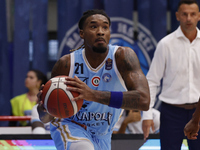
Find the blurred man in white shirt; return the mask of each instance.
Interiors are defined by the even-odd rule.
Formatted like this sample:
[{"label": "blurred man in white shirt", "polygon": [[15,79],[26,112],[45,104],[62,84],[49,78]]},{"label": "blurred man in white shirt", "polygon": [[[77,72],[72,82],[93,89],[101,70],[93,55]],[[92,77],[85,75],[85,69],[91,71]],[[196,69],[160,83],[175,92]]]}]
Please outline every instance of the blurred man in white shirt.
[{"label": "blurred man in white shirt", "polygon": [[[183,132],[185,124],[190,120],[195,110],[197,103],[200,91],[200,57],[200,32],[198,28],[197,29],[197,24],[200,19],[199,6],[195,0],[181,0],[178,6],[178,10],[176,13],[176,17],[180,24],[177,30],[163,38],[158,44],[147,76],[148,81],[150,89],[151,98],[150,109],[149,111],[143,113],[143,125],[144,139],[148,138],[150,128],[153,126],[152,113],[151,109],[154,105],[156,96],[157,89],[160,85],[162,79],[162,90],[158,99],[162,101],[161,108],[160,128],[161,150],[177,150],[181,148],[182,141],[185,137]],[[195,150],[199,150],[200,146],[200,137],[199,140],[188,140],[188,144],[190,149]]]}]

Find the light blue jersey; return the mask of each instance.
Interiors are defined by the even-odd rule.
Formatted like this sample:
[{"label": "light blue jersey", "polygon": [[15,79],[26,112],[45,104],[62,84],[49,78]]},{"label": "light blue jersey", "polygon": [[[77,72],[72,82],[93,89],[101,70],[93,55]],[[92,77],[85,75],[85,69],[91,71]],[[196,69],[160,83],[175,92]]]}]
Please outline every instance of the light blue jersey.
[{"label": "light blue jersey", "polygon": [[[115,58],[115,53],[118,48],[118,46],[109,45],[109,52],[107,56],[103,62],[95,69],[91,67],[86,58],[85,53],[85,49],[81,49],[77,50],[70,54],[71,56],[71,63],[69,76],[74,77],[75,75],[83,81],[92,89],[102,91],[127,91],[125,84],[117,68]],[[79,112],[75,115],[69,118],[66,118],[61,120],[55,120],[51,126],[52,134],[55,129],[61,125],[68,125],[66,131],[69,130],[71,135],[71,130],[75,130],[70,127],[71,124],[75,124],[71,122],[73,120],[76,122],[87,126],[86,130],[87,134],[91,135],[91,138],[100,139],[106,138],[111,139],[112,130],[116,122],[117,122],[122,111],[122,109],[113,108],[96,102],[88,101],[84,100],[83,106]],[[80,137],[78,133],[73,137],[74,139],[77,134],[77,137]],[[108,140],[108,144],[111,145],[110,140]],[[59,125],[57,123],[60,121]]]}]

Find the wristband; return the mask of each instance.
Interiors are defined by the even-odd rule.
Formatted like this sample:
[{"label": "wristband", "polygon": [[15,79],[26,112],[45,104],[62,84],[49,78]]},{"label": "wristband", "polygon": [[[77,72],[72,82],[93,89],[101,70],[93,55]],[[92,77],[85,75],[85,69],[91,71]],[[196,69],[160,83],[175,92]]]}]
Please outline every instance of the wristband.
[{"label": "wristband", "polygon": [[123,99],[123,93],[121,92],[111,92],[110,102],[108,106],[116,108],[121,108]]}]

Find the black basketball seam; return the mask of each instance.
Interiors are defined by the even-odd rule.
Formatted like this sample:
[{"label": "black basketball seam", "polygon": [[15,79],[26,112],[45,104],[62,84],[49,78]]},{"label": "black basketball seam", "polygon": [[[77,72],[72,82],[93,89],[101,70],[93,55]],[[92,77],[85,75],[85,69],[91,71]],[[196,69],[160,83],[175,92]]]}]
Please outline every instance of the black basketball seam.
[{"label": "black basketball seam", "polygon": [[[59,87],[58,89],[59,85],[60,78],[59,76],[57,87],[56,91],[57,89],[57,99],[58,109],[60,105],[59,104]],[[61,115],[58,115],[62,117],[61,118],[63,117],[60,111],[60,109],[57,110],[59,110],[59,114]]]},{"label": "black basketball seam", "polygon": [[[69,94],[65,94],[67,95],[69,100],[70,100],[71,105],[73,108],[73,116],[74,114],[74,107],[70,98],[68,95]],[[71,93],[73,97],[75,96]],[[77,108],[78,110],[78,105]],[[67,86],[67,85],[66,84],[66,86]],[[69,92],[70,92],[70,91],[69,90]]]}]

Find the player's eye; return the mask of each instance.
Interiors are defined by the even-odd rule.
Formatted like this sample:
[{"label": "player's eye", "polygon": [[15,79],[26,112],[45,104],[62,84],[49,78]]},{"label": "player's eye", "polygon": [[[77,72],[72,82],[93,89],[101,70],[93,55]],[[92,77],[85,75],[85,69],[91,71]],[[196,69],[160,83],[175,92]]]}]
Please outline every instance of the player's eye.
[{"label": "player's eye", "polygon": [[90,27],[92,28],[96,28],[96,26],[94,25],[92,26]]}]

